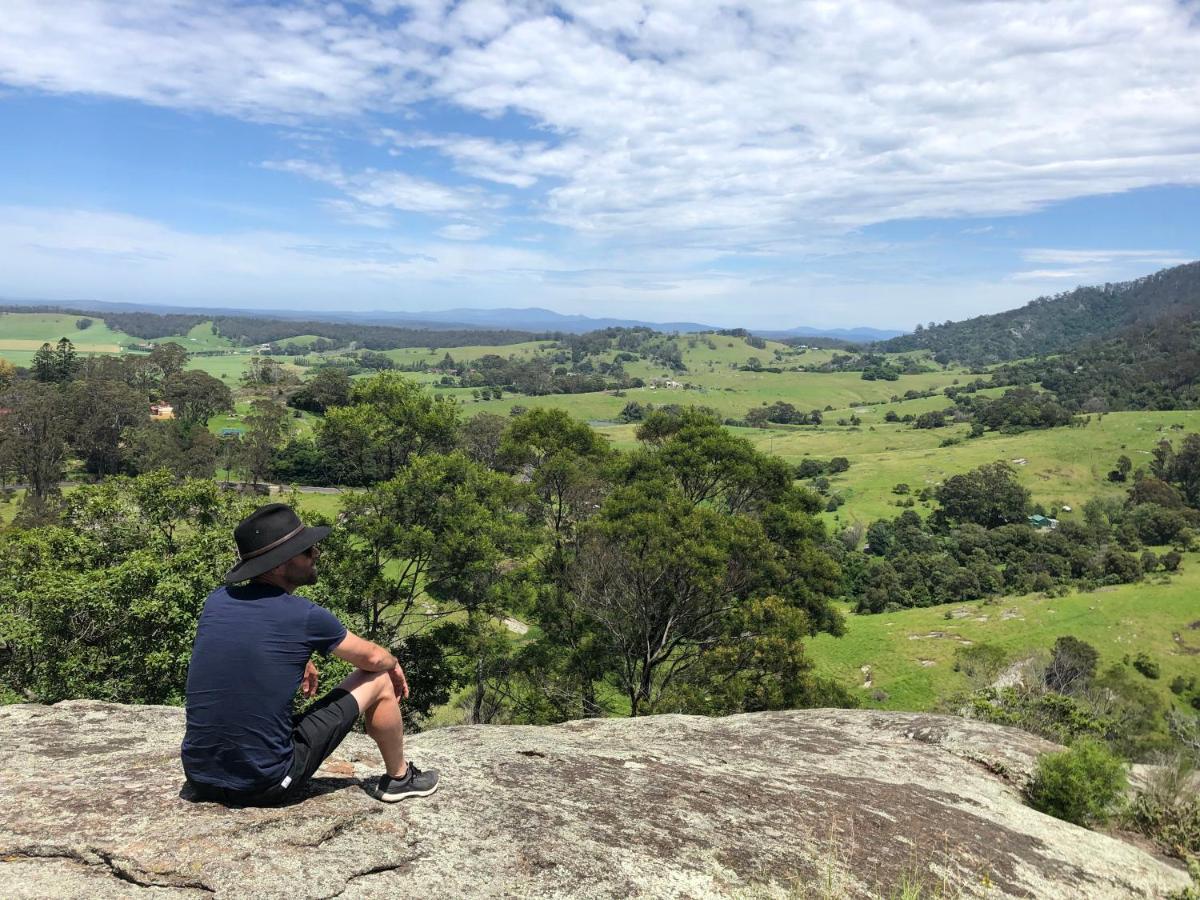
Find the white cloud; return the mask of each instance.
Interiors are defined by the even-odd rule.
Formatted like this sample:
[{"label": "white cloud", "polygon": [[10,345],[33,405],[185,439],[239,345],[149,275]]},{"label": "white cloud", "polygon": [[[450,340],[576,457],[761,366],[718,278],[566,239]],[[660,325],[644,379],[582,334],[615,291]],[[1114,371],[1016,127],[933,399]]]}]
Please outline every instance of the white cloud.
[{"label": "white cloud", "polygon": [[463,223],[455,223],[438,229],[435,233],[440,237],[451,240],[462,241],[475,241],[487,236],[489,232],[486,228],[479,226]]},{"label": "white cloud", "polygon": [[[794,297],[815,297],[816,273],[790,287],[785,278],[864,225],[911,217],[991,216],[1027,212],[1054,201],[1155,185],[1200,185],[1200,37],[1195,0],[1078,0],[797,2],[793,0],[562,0],[369,0],[366,6],[297,0],[283,7],[259,0],[6,0],[0,20],[0,83],[23,90],[100,95],[263,122],[283,122],[298,136],[335,130],[343,142],[364,135],[397,154],[394,167],[368,167],[335,155],[344,145],[297,139],[296,157],[264,165],[330,187],[319,207],[336,221],[382,229],[418,221],[430,233],[410,255],[358,254],[344,245],[313,254],[299,235],[239,234],[226,240],[130,226],[112,249],[56,212],[84,260],[114,253],[127,266],[162,272],[190,260],[252,271],[251,253],[263,253],[262,271],[287,280],[284,262],[313,277],[404,278],[423,285],[470,284],[476,292],[520,283],[523,297],[638,309],[715,309],[753,295],[796,322],[820,317]],[[1197,248],[1146,251],[1028,250],[1025,267],[988,296],[1015,297],[1015,291],[1173,264]],[[876,300],[829,300],[860,321],[894,313],[882,287]],[[485,242],[489,234],[547,235],[521,251]],[[777,268],[733,278],[720,265],[727,260]],[[42,227],[33,257],[65,252]]]},{"label": "white cloud", "polygon": [[1132,279],[1153,269],[1183,264],[1191,260],[1188,256],[1176,250],[1031,248],[1022,251],[1022,258],[1029,263],[1063,267],[1059,268],[1040,268],[1018,271],[1009,276],[1013,281],[1042,282],[1049,286],[1057,282],[1070,280],[1073,284],[1084,284]]},{"label": "white cloud", "polygon": [[1025,250],[1022,255],[1027,260],[1031,262],[1074,265],[1089,264],[1104,264],[1118,262],[1133,262],[1155,266],[1169,266],[1178,265],[1190,261],[1188,256],[1176,250],[1066,249],[1037,248]]},{"label": "white cloud", "polygon": [[484,207],[493,208],[503,204],[501,199],[474,188],[465,190],[451,188],[429,180],[415,178],[401,171],[382,171],[371,169],[349,174],[343,172],[340,167],[301,160],[267,161],[263,166],[268,169],[294,174],[331,185],[343,191],[357,203],[367,207],[386,208],[422,213],[442,213],[457,212]]},{"label": "white cloud", "polygon": [[659,321],[696,321],[730,327],[834,326],[866,322],[882,327],[911,327],[910,318],[955,318],[1012,307],[1028,299],[1028,285],[907,284],[879,279],[873,283],[830,283],[817,275],[770,279],[711,271],[680,272],[684,254],[638,255],[619,269],[596,257],[552,254],[541,249],[449,240],[416,241],[383,233],[374,240],[340,239],[316,240],[309,235],[263,230],[218,234],[186,232],[148,219],[103,211],[0,206],[0,297],[46,297],[47,272],[57,273],[53,281],[59,299],[88,299],[270,309],[424,309],[460,306],[544,306],[568,313]]},{"label": "white cloud", "polygon": [[385,236],[376,241],[330,240],[319,242],[304,234],[260,230],[218,235],[186,232],[140,217],[95,210],[44,209],[10,206],[0,209],[0,295],[45,297],[46,273],[57,268],[56,285],[62,296],[101,299],[151,300],[155,298],[217,306],[242,306],[248,301],[274,301],[300,308],[333,303],[344,309],[350,297],[355,304],[374,305],[383,300],[416,301],[431,293],[452,296],[446,285],[467,285],[477,294],[481,285],[533,282],[558,266],[552,257],[531,249],[437,241],[423,242]]},{"label": "white cloud", "polygon": [[347,224],[383,229],[393,226],[393,217],[387,211],[374,208],[369,208],[347,200],[329,198],[321,201],[321,205],[338,221]]},{"label": "white cloud", "polygon": [[1031,281],[1042,281],[1050,279],[1074,279],[1079,280],[1085,277],[1087,273],[1082,270],[1067,270],[1040,269],[1016,272],[1011,276],[1014,280]]},{"label": "white cloud", "polygon": [[[400,3],[378,0],[365,9],[302,1],[285,10],[264,3],[205,0],[71,0],[9,0],[0,21],[0,82],[51,91],[96,93],[258,119],[386,116],[422,99],[488,117],[517,113],[546,135],[537,139],[416,135],[408,139],[444,153],[465,175],[523,189],[541,188],[532,214],[583,234],[681,241],[734,250],[772,234],[808,235],[904,217],[1020,213],[1054,200],[1152,185],[1200,183],[1200,38],[1192,4],[1168,0],[1080,0],[913,4],[896,0],[838,3],[588,0],[562,3],[554,15],[538,0]],[[462,192],[380,172],[350,195],[364,205],[431,211],[461,208]]]}]

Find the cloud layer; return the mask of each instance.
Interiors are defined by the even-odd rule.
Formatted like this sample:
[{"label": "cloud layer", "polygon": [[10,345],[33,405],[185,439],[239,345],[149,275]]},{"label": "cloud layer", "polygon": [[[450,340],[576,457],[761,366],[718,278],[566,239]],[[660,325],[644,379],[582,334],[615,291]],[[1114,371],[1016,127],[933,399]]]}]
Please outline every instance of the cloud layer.
[{"label": "cloud layer", "polygon": [[[1030,0],[912,3],[907,0],[761,0],[750,4],[692,0],[512,0],[270,4],[228,0],[8,0],[0,20],[0,83],[48,92],[100,95],[263,122],[347,129],[395,155],[391,168],[314,155],[302,141],[291,158],[255,161],[330,189],[323,208],[340,221],[386,229],[396,213],[428,218],[428,234],[475,246],[513,221],[563,234],[593,249],[618,247],[628,255],[679,253],[690,260],[794,258],[823,241],[873,224],[907,218],[980,216],[1026,212],[1055,201],[1163,184],[1200,184],[1200,9],[1196,0]],[[1028,256],[1030,278],[1051,279],[1081,271],[1084,260]],[[416,172],[417,155],[441,161]]]}]

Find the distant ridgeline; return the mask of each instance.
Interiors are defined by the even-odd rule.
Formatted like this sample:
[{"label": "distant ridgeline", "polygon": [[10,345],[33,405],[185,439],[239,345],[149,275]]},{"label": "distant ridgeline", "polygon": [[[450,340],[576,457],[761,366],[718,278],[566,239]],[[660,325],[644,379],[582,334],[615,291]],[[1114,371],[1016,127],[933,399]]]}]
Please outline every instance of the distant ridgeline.
[{"label": "distant ridgeline", "polygon": [[361,348],[379,350],[421,346],[448,347],[471,345],[503,345],[533,340],[554,338],[558,334],[539,334],[523,331],[493,329],[401,327],[383,325],[204,314],[162,314],[146,312],[94,311],[53,306],[0,306],[0,311],[24,313],[65,313],[102,319],[113,329],[147,340],[185,334],[194,326],[211,320],[215,333],[238,345],[249,346],[279,342],[305,333],[329,339],[337,347],[353,343]]},{"label": "distant ridgeline", "polygon": [[1147,328],[1165,320],[1191,322],[1200,315],[1200,261],[1160,271],[1133,281],[1078,288],[1055,296],[1038,298],[1018,309],[929,327],[877,344],[876,349],[888,352],[932,350],[939,362],[959,361],[971,365],[981,365],[1050,354],[1075,354],[1084,342],[1112,338],[1129,341],[1126,329],[1137,328],[1132,337],[1139,338],[1147,333]]}]

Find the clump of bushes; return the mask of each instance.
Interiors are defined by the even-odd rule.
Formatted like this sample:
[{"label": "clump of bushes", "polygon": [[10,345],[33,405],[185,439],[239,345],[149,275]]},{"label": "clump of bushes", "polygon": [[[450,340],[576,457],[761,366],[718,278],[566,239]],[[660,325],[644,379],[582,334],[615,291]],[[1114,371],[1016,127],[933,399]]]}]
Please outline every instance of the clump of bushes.
[{"label": "clump of bushes", "polygon": [[1145,677],[1152,680],[1160,678],[1160,668],[1158,663],[1151,658],[1144,652],[1139,652],[1132,661],[1132,666]]},{"label": "clump of bushes", "polygon": [[1035,809],[1064,820],[1080,825],[1102,824],[1107,821],[1127,787],[1126,764],[1101,741],[1089,738],[1081,738],[1065,751],[1043,755],[1038,760],[1035,774],[1026,791],[1027,800]]},{"label": "clump of bushes", "polygon": [[1200,858],[1200,798],[1196,794],[1193,782],[1196,772],[1193,760],[1185,754],[1178,754],[1173,758],[1164,760],[1143,791],[1134,798],[1123,818],[1126,825],[1152,838],[1164,852],[1181,859]]}]

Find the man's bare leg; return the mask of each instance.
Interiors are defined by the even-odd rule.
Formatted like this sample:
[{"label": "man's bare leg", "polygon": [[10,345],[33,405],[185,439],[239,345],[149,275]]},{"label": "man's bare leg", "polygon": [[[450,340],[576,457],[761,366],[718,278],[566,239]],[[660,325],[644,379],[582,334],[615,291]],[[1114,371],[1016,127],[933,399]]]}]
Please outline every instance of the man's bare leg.
[{"label": "man's bare leg", "polygon": [[377,745],[383,758],[387,775],[402,779],[408,767],[404,755],[403,720],[395,690],[389,672],[370,672],[359,669],[337,685],[355,697],[360,712],[363,716],[367,732]]}]

